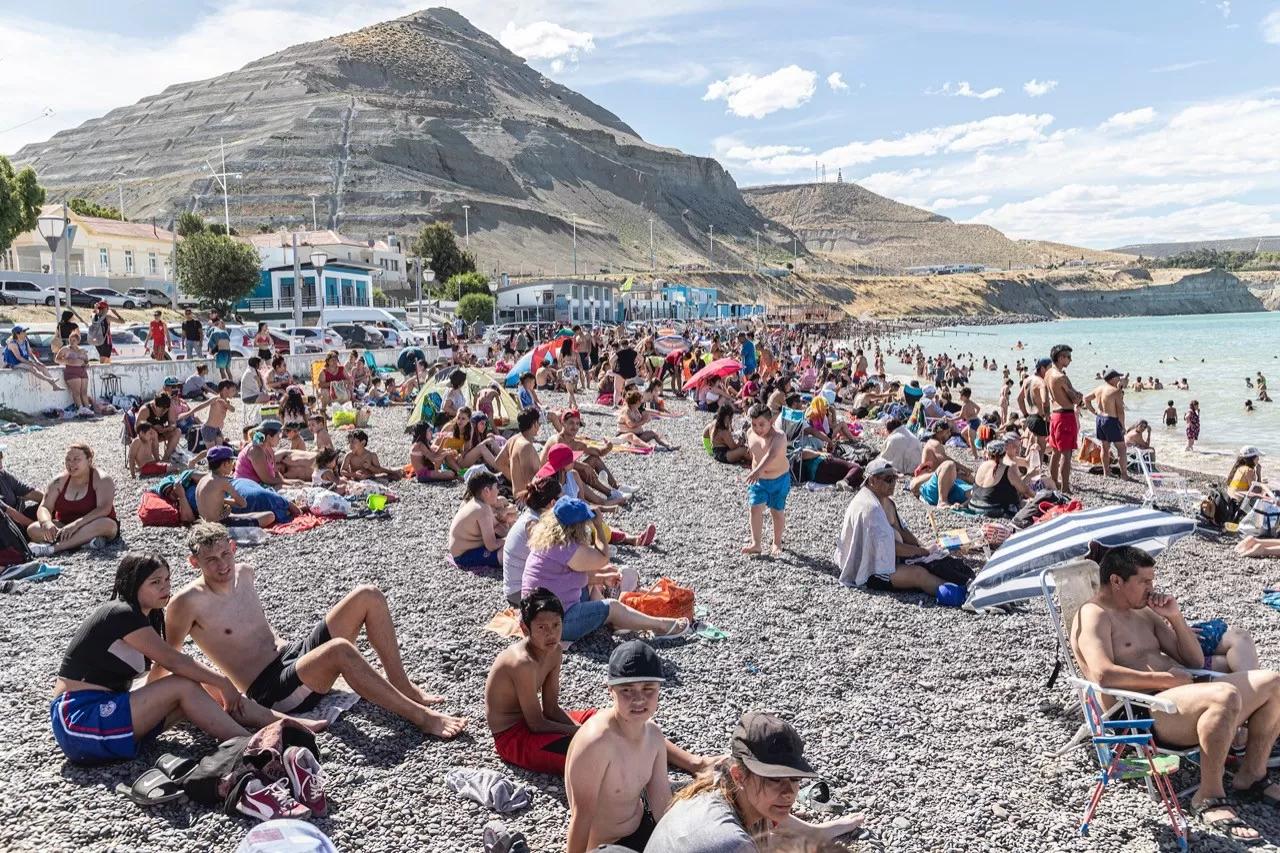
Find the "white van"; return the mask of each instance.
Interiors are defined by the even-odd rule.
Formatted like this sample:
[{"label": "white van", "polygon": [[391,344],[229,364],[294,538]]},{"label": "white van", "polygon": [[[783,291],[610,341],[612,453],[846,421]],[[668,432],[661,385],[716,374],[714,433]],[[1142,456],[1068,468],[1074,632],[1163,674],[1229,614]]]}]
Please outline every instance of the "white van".
[{"label": "white van", "polygon": [[413,332],[405,323],[385,309],[372,307],[343,307],[341,308],[325,308],[322,313],[322,326],[329,326],[335,324],[356,324],[374,326],[381,322],[399,332],[402,339],[412,340],[416,345],[421,345],[422,336]]}]

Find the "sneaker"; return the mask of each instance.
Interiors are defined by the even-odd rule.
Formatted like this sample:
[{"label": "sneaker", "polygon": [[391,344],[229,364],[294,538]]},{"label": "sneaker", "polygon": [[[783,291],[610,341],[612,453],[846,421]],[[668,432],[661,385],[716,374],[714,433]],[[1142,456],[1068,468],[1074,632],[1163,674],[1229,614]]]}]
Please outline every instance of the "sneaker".
[{"label": "sneaker", "polygon": [[509,830],[500,820],[493,820],[485,825],[483,835],[484,853],[530,853],[525,836],[517,830]]},{"label": "sneaker", "polygon": [[83,547],[89,551],[100,551],[105,549],[108,545],[108,541],[105,537],[99,536],[95,536]]},{"label": "sneaker", "polygon": [[282,778],[268,787],[257,779],[250,779],[236,805],[237,812],[262,821],[277,819],[304,819],[310,816],[310,809],[298,803],[290,793],[288,780]]},{"label": "sneaker", "polygon": [[29,546],[32,557],[40,558],[53,556],[55,552],[53,544],[35,543]]},{"label": "sneaker", "polygon": [[323,817],[327,814],[327,801],[325,793],[326,775],[313,753],[305,747],[288,747],[284,753],[283,761],[293,795],[298,802],[309,809],[314,816]]}]

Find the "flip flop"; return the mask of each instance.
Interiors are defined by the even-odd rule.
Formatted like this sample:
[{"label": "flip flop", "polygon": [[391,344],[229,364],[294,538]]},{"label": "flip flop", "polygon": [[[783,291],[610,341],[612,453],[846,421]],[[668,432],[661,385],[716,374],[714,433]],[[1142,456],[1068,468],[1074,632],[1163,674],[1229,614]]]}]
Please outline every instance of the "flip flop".
[{"label": "flip flop", "polygon": [[[680,617],[667,632],[659,634],[656,633],[651,636],[651,642],[660,642],[673,641],[685,639],[694,633],[693,621]],[[683,629],[677,629],[678,623],[683,620],[686,623]]]},{"label": "flip flop", "polygon": [[650,546],[656,537],[656,527],[654,524],[650,524],[641,535],[638,540],[638,545],[643,546]]},{"label": "flip flop", "polygon": [[160,769],[150,768],[129,786],[121,783],[116,786],[116,792],[123,795],[139,806],[147,807],[175,801],[186,796],[180,784],[170,779]]},{"label": "flip flop", "polygon": [[1265,843],[1265,839],[1260,834],[1253,837],[1244,837],[1233,834],[1230,830],[1237,829],[1243,829],[1256,830],[1237,816],[1225,817],[1210,821],[1203,818],[1203,814],[1207,811],[1229,809],[1236,812],[1236,807],[1228,797],[1207,798],[1192,807],[1192,815],[1207,827],[1221,832],[1227,839],[1246,846],[1254,846]]},{"label": "flip flop", "polygon": [[189,758],[172,754],[164,754],[156,761],[155,768],[161,771],[168,779],[181,784],[197,768],[197,762]]},{"label": "flip flop", "polygon": [[796,802],[810,811],[839,814],[846,810],[843,804],[830,802],[830,788],[824,781],[816,780],[798,792]]},{"label": "flip flop", "polygon": [[728,640],[728,634],[721,629],[709,623],[699,622],[695,633],[700,637],[712,641]]}]

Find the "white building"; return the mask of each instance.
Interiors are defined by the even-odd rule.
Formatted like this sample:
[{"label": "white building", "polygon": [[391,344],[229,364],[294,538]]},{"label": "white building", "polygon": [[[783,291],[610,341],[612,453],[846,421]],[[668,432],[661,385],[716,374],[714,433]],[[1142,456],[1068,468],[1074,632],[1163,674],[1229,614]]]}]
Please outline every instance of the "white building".
[{"label": "white building", "polygon": [[[386,293],[411,290],[412,286],[407,277],[408,265],[398,237],[392,235],[383,240],[358,240],[330,230],[296,232],[300,256],[305,261],[312,250],[322,250],[334,261],[343,260],[358,262],[374,268],[374,284]],[[283,231],[270,234],[253,235],[248,239],[262,253],[262,268],[268,269],[292,263],[293,232]]]},{"label": "white building", "polygon": [[619,283],[611,281],[586,281],[566,279],[526,281],[499,286],[496,296],[497,323],[591,324],[616,322],[619,303]]}]

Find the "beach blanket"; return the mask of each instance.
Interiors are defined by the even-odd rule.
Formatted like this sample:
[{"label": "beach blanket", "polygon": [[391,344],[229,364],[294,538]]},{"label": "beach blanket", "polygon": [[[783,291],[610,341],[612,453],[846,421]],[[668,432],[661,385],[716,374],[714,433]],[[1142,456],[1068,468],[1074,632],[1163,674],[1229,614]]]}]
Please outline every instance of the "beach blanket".
[{"label": "beach blanket", "polygon": [[851,501],[846,511],[837,541],[833,559],[840,572],[840,583],[846,586],[864,586],[873,573],[884,576],[891,575],[895,567],[895,537],[885,512],[876,496],[868,489],[862,489]]},{"label": "beach blanket", "polygon": [[519,623],[520,617],[519,612],[514,608],[509,608],[496,614],[484,628],[506,638],[514,638],[523,636]]},{"label": "beach blanket", "polygon": [[298,516],[285,524],[277,524],[267,529],[268,533],[279,535],[286,535],[298,533],[313,529],[327,523],[331,519],[309,514]]}]

